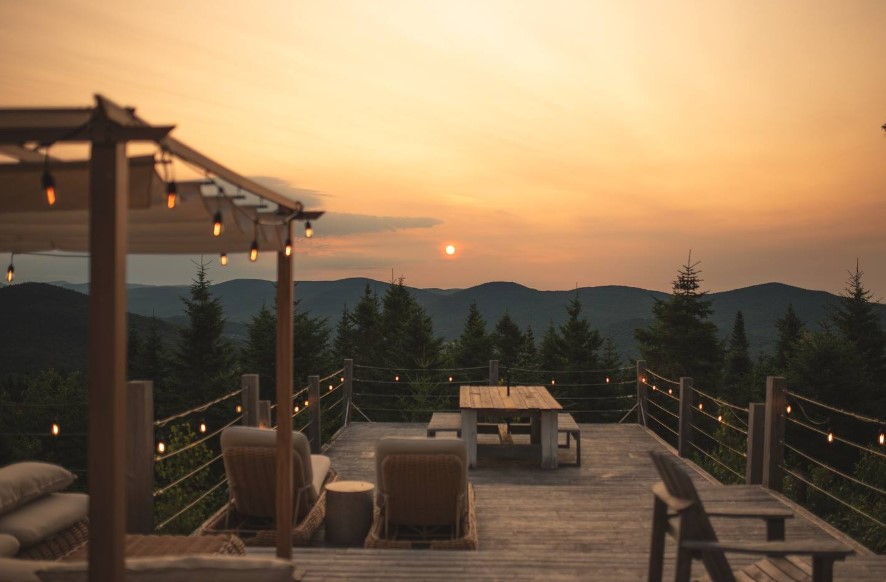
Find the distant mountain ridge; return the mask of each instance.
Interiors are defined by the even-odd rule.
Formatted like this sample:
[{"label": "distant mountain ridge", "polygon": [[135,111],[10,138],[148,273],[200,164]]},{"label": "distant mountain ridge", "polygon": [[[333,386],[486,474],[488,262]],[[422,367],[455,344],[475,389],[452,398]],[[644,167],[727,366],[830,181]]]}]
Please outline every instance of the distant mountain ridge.
[{"label": "distant mountain ridge", "polygon": [[[511,282],[491,282],[464,289],[431,289],[409,288],[434,321],[435,332],[450,341],[460,334],[471,303],[476,302],[491,332],[500,317],[507,311],[523,330],[530,324],[538,342],[550,324],[559,325],[566,319],[566,306],[577,293],[582,303],[584,316],[606,337],[612,337],[623,356],[632,358],[637,355],[633,338],[634,329],[650,325],[654,300],[668,297],[666,293],[625,286],[586,287],[567,291],[539,291]],[[743,312],[752,353],[773,351],[777,336],[774,321],[783,316],[789,303],[810,329],[819,329],[819,324],[838,303],[840,297],[823,291],[812,291],[780,283],[768,283],[729,291],[708,294],[714,311],[711,318],[724,338],[729,335],[737,310]],[[295,296],[300,301],[299,308],[314,316],[327,318],[333,331],[344,306],[354,307],[368,285],[381,299],[390,283],[363,278],[349,278],[335,281],[303,281],[296,283]],[[239,279],[211,285],[211,293],[222,301],[228,321],[228,334],[234,338],[244,338],[246,325],[262,305],[273,307],[275,303],[275,283],[267,280]],[[170,286],[129,285],[128,290],[129,311],[134,314],[157,317],[178,324],[184,322],[183,298],[188,296],[188,285]],[[87,290],[88,285],[57,283],[79,291]],[[880,305],[880,313],[886,323],[886,306]]]}]

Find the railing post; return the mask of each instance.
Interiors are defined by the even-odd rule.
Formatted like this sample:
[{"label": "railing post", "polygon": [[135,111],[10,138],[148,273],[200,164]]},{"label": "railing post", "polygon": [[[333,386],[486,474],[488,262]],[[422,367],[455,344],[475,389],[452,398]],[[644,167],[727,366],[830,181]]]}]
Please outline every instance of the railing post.
[{"label": "railing post", "polygon": [[149,381],[131,381],[127,383],[126,450],[126,488],[127,492],[126,531],[132,534],[152,534],[154,529],[153,487],[154,483],[154,428],[153,383]]},{"label": "railing post", "polygon": [[692,377],[680,377],[679,419],[678,444],[678,453],[680,457],[688,457],[690,453],[690,444],[692,440],[692,403],[693,381]]},{"label": "railing post", "polygon": [[497,386],[499,383],[499,360],[489,360],[489,386]]},{"label": "railing post", "polygon": [[308,433],[312,454],[319,454],[321,451],[321,419],[320,400],[319,379],[319,375],[313,375],[308,377],[309,383],[308,395],[310,423]]},{"label": "railing post", "polygon": [[343,372],[344,382],[343,389],[344,387],[344,426],[349,426],[351,419],[351,406],[353,395],[353,359],[344,359],[344,370]]},{"label": "railing post", "polygon": [[647,426],[646,416],[647,412],[647,401],[646,378],[647,373],[645,360],[638,360],[636,364],[636,380],[638,413],[637,420],[639,424],[645,427]]},{"label": "railing post", "polygon": [[748,422],[747,445],[746,484],[751,485],[760,485],[763,481],[763,461],[765,426],[765,414],[766,408],[764,403],[749,403],[749,409]]},{"label": "railing post", "polygon": [[763,459],[763,467],[762,484],[766,487],[775,491],[782,491],[783,472],[782,467],[784,456],[783,442],[785,429],[786,383],[784,377],[767,377],[766,392],[765,427]]},{"label": "railing post", "polygon": [[258,412],[259,390],[259,374],[243,374],[241,377],[241,384],[242,424],[245,426],[252,426],[254,427],[259,425]]},{"label": "railing post", "polygon": [[261,428],[271,428],[272,424],[271,417],[271,404],[269,400],[258,400],[257,415],[257,426]]}]

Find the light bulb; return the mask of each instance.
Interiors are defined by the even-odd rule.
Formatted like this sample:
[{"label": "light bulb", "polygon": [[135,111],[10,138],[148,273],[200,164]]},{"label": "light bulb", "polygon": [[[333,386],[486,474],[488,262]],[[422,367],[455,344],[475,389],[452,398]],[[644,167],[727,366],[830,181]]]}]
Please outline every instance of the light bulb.
[{"label": "light bulb", "polygon": [[399,381],[400,379],[399,375],[395,375],[394,379],[396,380],[394,381]]},{"label": "light bulb", "polygon": [[311,224],[310,221],[306,221],[305,226],[305,237],[308,238],[312,238],[313,234],[313,229]]},{"label": "light bulb", "polygon": [[235,413],[237,414],[241,414],[243,409],[241,404],[237,404],[235,408]]},{"label": "light bulb", "polygon": [[334,386],[330,384],[328,387],[328,390],[331,391],[335,388],[332,387]]},{"label": "light bulb", "polygon": [[786,414],[791,414],[792,410],[792,406],[789,404],[787,404],[786,409]]},{"label": "light bulb", "polygon": [[284,245],[284,253],[286,257],[291,256],[292,252],[292,240],[289,238],[287,238]]},{"label": "light bulb", "polygon": [[304,402],[304,406],[307,407],[309,406],[309,400],[305,400]]},{"label": "light bulb", "polygon": [[51,427],[51,432],[52,436],[58,436],[60,432],[60,427],[58,423],[56,422],[52,422]]},{"label": "light bulb", "polygon": [[294,409],[294,413],[295,413],[299,412],[300,408],[298,405],[295,405],[293,411]]},{"label": "light bulb", "polygon": [[167,183],[167,208],[172,209],[176,206],[177,192],[177,186],[174,180]]},{"label": "light bulb", "polygon": [[671,388],[668,389],[668,394],[671,395],[673,394],[673,389]]},{"label": "light bulb", "polygon": [[223,230],[222,216],[221,212],[216,212],[213,218],[213,236],[217,237],[220,236]]},{"label": "light bulb", "polygon": [[605,381],[607,384],[610,383],[610,378],[607,376],[605,379]]},{"label": "light bulb", "polygon": [[703,410],[703,403],[700,402],[698,406],[698,408],[700,411]]},{"label": "light bulb", "polygon": [[254,240],[250,248],[250,253],[249,257],[250,261],[254,262],[257,260],[258,256],[258,245],[257,240]]},{"label": "light bulb", "polygon": [[717,420],[722,423],[722,415],[718,415]]},{"label": "light bulb", "polygon": [[157,443],[156,449],[158,454],[162,455],[165,454],[166,450],[166,446],[165,442],[161,438]]},{"label": "light bulb", "polygon": [[228,263],[228,258],[226,253],[221,253],[220,256],[220,264],[225,267]]},{"label": "light bulb", "polygon": [[453,377],[451,376],[448,377],[449,382],[452,382],[453,381]]},{"label": "light bulb", "polygon": [[42,187],[45,193],[49,205],[53,206],[56,202],[55,181],[48,168],[44,170],[42,177]]},{"label": "light bulb", "polygon": [[827,435],[827,442],[829,443],[833,443],[834,439],[834,435],[832,431],[829,431]]},{"label": "light bulb", "polygon": [[199,425],[198,429],[200,433],[205,433],[207,430],[207,426],[205,420],[201,420],[199,424]]},{"label": "light bulb", "polygon": [[882,430],[879,434],[878,438],[878,442],[880,446],[882,446],[886,445],[886,434]]},{"label": "light bulb", "polygon": [[14,277],[14,265],[10,264],[7,271],[6,278],[7,282],[10,283],[13,281]]},{"label": "light bulb", "polygon": [[556,380],[554,379],[551,380],[551,385],[555,385],[556,384]]}]

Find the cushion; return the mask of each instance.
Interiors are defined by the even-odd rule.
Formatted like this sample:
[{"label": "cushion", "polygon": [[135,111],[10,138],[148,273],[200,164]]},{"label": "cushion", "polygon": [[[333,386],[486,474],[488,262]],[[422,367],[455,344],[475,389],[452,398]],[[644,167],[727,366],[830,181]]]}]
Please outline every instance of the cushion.
[{"label": "cushion", "polygon": [[18,553],[20,546],[18,539],[13,536],[6,534],[0,534],[0,557],[10,557],[14,556]]},{"label": "cushion", "polygon": [[318,497],[321,491],[323,483],[331,465],[331,460],[329,457],[322,455],[310,455],[313,474],[312,484],[314,497]]},{"label": "cushion", "polygon": [[67,528],[85,518],[88,513],[88,495],[80,493],[54,493],[41,498],[21,507],[16,511],[0,516],[0,533],[8,534],[17,538],[23,548],[27,548],[42,541],[52,535]]},{"label": "cushion", "polygon": [[[289,561],[274,558],[234,556],[207,556],[194,555],[169,557],[135,558],[127,560],[125,582],[253,582],[294,582],[294,565]],[[73,562],[71,563],[53,563],[38,571],[39,580],[43,582],[85,582],[87,578],[86,562]]]},{"label": "cushion", "polygon": [[0,468],[0,514],[6,513],[37,498],[63,490],[74,481],[75,475],[62,467],[48,463],[36,462],[22,462],[13,464]]},{"label": "cushion", "polygon": [[[276,447],[276,430],[245,426],[232,426],[223,430],[220,439],[222,450],[232,447]],[[312,483],[314,479],[312,467],[309,441],[305,435],[293,430],[292,441],[292,446],[296,456],[302,464],[304,474],[307,483]],[[301,485],[296,483],[296,489]],[[320,493],[316,490],[315,496]]]},{"label": "cushion", "polygon": [[46,561],[8,558],[0,558],[0,579],[4,582],[40,582],[37,571],[58,563],[53,561]]},{"label": "cushion", "polygon": [[[386,437],[379,440],[376,446],[376,473],[377,479],[382,473],[382,464],[387,455],[404,454],[450,454],[456,456],[462,463],[463,469],[459,479],[463,484],[462,490],[467,491],[467,445],[463,439],[439,439],[422,437],[418,438]],[[379,493],[382,488],[380,482]]]}]

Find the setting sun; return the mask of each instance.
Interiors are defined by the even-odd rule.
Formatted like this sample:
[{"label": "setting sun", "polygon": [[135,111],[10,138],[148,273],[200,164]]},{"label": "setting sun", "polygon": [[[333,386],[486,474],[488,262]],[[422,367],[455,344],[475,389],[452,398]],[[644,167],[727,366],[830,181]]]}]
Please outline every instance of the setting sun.
[{"label": "setting sun", "polygon": [[456,250],[455,246],[453,245],[447,245],[445,249],[445,253],[450,256],[455,254]]}]

